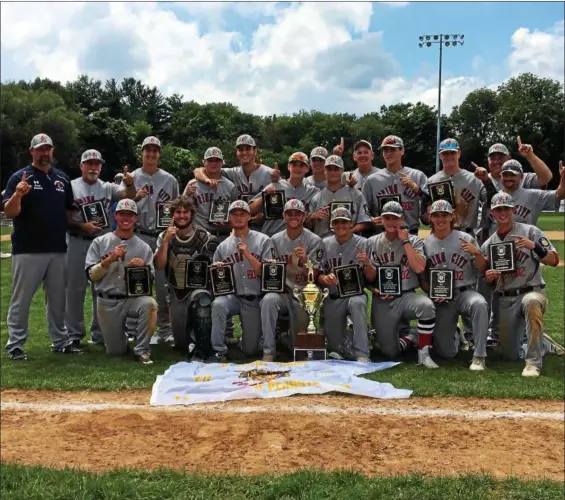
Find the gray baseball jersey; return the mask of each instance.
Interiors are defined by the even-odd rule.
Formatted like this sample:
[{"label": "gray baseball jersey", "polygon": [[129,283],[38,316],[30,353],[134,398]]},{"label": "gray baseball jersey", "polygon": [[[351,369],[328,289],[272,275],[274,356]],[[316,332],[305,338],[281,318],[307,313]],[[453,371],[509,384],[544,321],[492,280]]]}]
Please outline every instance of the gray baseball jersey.
[{"label": "gray baseball jersey", "polygon": [[[401,284],[403,292],[417,288],[419,285],[418,275],[410,268],[405,250],[401,243],[401,239],[397,238],[393,241],[389,241],[385,232],[368,238],[369,248],[368,252],[376,266],[400,266],[401,270]],[[422,239],[414,235],[409,235],[409,240],[415,251],[424,256],[424,245]]]},{"label": "gray baseball jersey", "polygon": [[[236,246],[241,240],[233,235],[230,235],[227,239],[220,243],[214,254],[213,261],[218,262],[232,263],[235,282],[236,295],[252,295],[256,296],[261,295],[261,280],[247,259],[240,254]],[[271,239],[263,233],[252,230],[250,230],[244,240],[251,254],[260,261],[267,259],[275,259],[276,257]]]},{"label": "gray baseball jersey", "polygon": [[[521,248],[516,250],[515,260],[516,264],[516,268],[515,272],[509,273],[502,273],[501,277],[498,281],[496,287],[497,291],[507,290],[529,286],[538,286],[546,284],[542,276],[540,265],[540,259],[533,251],[525,248]],[[517,241],[511,235],[523,236],[540,245],[550,251],[556,251],[554,246],[540,229],[532,225],[519,223],[515,222],[509,232],[502,240],[497,232],[490,236],[481,247],[483,253],[489,261],[490,259],[490,253],[489,246],[504,241]]]},{"label": "gray baseball jersey", "polygon": [[[367,222],[371,222],[368,212],[367,204],[363,195],[359,190],[348,186],[344,186],[334,192],[326,188],[316,194],[311,201],[309,212],[313,213],[324,207],[331,208],[331,202],[343,202],[346,207],[351,211],[353,224]],[[315,220],[314,233],[323,238],[332,234],[330,227],[330,219]]]},{"label": "gray baseball jersey", "polygon": [[149,245],[135,235],[128,240],[121,240],[115,233],[111,232],[94,239],[87,253],[85,265],[85,270],[100,262],[118,246],[122,244],[126,246],[126,254],[123,261],[112,262],[103,278],[93,283],[96,292],[107,294],[125,295],[126,291],[124,266],[133,258],[142,258],[145,264],[150,266],[152,275],[154,275],[153,258],[153,253]]},{"label": "gray baseball jersey", "polygon": [[[303,183],[295,188],[289,181],[282,179],[275,183],[269,184],[269,186],[273,186],[276,190],[281,190],[285,192],[286,197],[286,201],[293,199],[297,199],[303,202],[306,212],[310,212],[310,204],[313,198],[319,190],[313,186]],[[263,232],[269,236],[271,236],[285,229],[286,225],[284,219],[278,219],[276,220],[265,220],[262,229]],[[253,200],[262,199],[262,192],[256,194]]]},{"label": "gray baseball jersey", "polygon": [[398,173],[393,173],[386,169],[382,169],[367,178],[362,191],[368,205],[369,213],[374,216],[380,215],[379,208],[379,197],[384,196],[399,195],[401,204],[404,211],[406,223],[410,229],[417,229],[420,223],[419,219],[421,214],[421,206],[419,194],[410,189],[403,186],[401,181],[400,172],[405,174],[418,185],[421,191],[427,192],[427,178],[423,172],[407,167],[403,167]]},{"label": "gray baseball jersey", "polygon": [[218,226],[208,221],[213,201],[223,200],[230,202],[238,199],[238,192],[236,186],[225,177],[218,185],[216,190],[204,183],[194,179],[190,181],[185,189],[186,194],[190,185],[196,184],[196,192],[192,196],[196,205],[196,212],[194,218],[194,224],[199,226],[211,233],[215,233],[220,232],[225,233],[229,233],[229,228],[223,228],[220,230]]},{"label": "gray baseball jersey", "polygon": [[288,293],[292,293],[295,287],[302,288],[307,284],[308,274],[308,269],[304,266],[305,262],[296,262],[296,258],[292,254],[301,242],[308,256],[308,260],[311,261],[315,269],[321,269],[324,253],[324,247],[322,239],[304,227],[302,234],[297,238],[293,240],[289,238],[287,231],[282,231],[276,234],[272,238],[272,242],[277,259],[287,264],[286,275],[286,285]]},{"label": "gray baseball jersey", "polygon": [[[525,189],[540,189],[541,187],[539,180],[535,172],[529,172],[524,174],[524,175],[521,187]],[[489,176],[498,192],[503,189],[502,179],[498,179],[500,180],[495,179],[489,174]]]},{"label": "gray baseball jersey", "polygon": [[261,164],[247,177],[243,170],[242,166],[222,168],[221,173],[235,185],[239,193],[240,197],[248,197],[261,192],[265,187],[271,183],[271,176],[273,172],[273,169],[265,165]]},{"label": "gray baseball jersey", "polygon": [[462,228],[474,228],[478,227],[478,219],[479,205],[485,203],[487,198],[487,193],[485,188],[483,182],[476,178],[474,174],[468,171],[462,170],[451,177],[442,170],[428,178],[428,184],[449,180],[451,179],[455,191],[460,193],[462,198],[469,204],[469,208],[467,216],[462,219]]},{"label": "gray baseball jersey", "polygon": [[461,247],[461,243],[460,238],[475,245],[478,249],[479,246],[474,238],[467,233],[457,230],[453,230],[446,238],[442,239],[437,238],[433,233],[424,239],[424,251],[427,261],[428,269],[441,268],[454,271],[454,285],[455,289],[466,286],[473,286],[477,283],[478,273],[474,263],[474,257],[466,252]]},{"label": "gray baseball jersey", "polygon": [[349,179],[350,174],[352,173],[357,182],[355,186],[360,192],[363,188],[365,183],[369,176],[379,171],[379,168],[373,166],[368,174],[363,174],[359,171],[359,167],[352,172],[349,171],[342,174],[342,181],[345,185]]},{"label": "gray baseball jersey", "polygon": [[[323,239],[324,249],[324,263],[323,268],[325,274],[331,274],[335,267],[343,266],[353,264],[359,264],[357,258],[360,248],[369,255],[368,244],[368,240],[353,233],[352,237],[343,244],[339,243],[335,235],[329,236]],[[331,296],[337,294],[337,287],[333,285],[329,287]],[[359,265],[360,274],[363,276],[363,270],[361,265]]]},{"label": "gray baseball jersey", "polygon": [[[160,168],[154,175],[147,174],[141,167],[132,172],[134,183],[136,190],[141,189],[144,185],[148,185],[149,194],[144,198],[137,202],[138,212],[138,224],[140,228],[150,231],[156,231],[156,213],[158,204],[171,201],[179,196],[179,184],[175,177]],[[125,185],[122,181],[121,188],[125,188]]]},{"label": "gray baseball jersey", "polygon": [[304,179],[304,183],[308,185],[311,185],[317,188],[317,189],[321,190],[327,187],[327,180],[317,181],[315,181],[313,176],[309,176]]}]

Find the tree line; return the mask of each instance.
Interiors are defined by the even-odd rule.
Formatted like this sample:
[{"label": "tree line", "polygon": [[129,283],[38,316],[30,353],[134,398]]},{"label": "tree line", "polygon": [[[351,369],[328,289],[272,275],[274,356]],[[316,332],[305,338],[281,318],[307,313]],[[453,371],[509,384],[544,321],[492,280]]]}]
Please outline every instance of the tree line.
[{"label": "tree line", "polygon": [[[163,143],[161,166],[178,178],[182,185],[192,177],[192,170],[200,165],[206,147],[217,146],[222,150],[228,166],[236,165],[235,139],[246,132],[257,140],[260,160],[268,165],[278,162],[284,172],[288,157],[294,151],[310,152],[313,147],[321,145],[331,150],[344,136],[346,148],[344,154],[346,169],[353,169],[352,146],[358,139],[368,139],[376,148],[385,135],[393,134],[402,137],[405,143],[404,164],[421,170],[429,177],[435,170],[437,113],[435,107],[420,103],[402,103],[381,107],[362,116],[345,113],[326,113],[302,110],[291,115],[259,116],[243,112],[231,103],[200,104],[177,94],[166,97],[155,87],[151,87],[134,78],[125,78],[121,83],[113,79],[104,82],[82,75],[75,81],[64,84],[47,79],[0,84],[1,100],[0,162],[3,188],[11,174],[29,163],[29,142],[36,133],[43,132],[51,136],[55,144],[56,165],[73,178],[79,175],[80,154],[87,148],[99,149],[106,161],[101,177],[108,181],[127,164],[134,168],[141,165],[140,145],[144,137],[156,134]],[[485,166],[488,146],[498,141],[506,144],[516,159],[524,161],[517,152],[516,136],[521,136],[523,142],[532,144],[537,155],[543,159],[554,173],[553,186],[559,182],[558,165],[565,149],[564,113],[565,105],[563,86],[557,81],[525,73],[503,83],[495,90],[483,88],[470,92],[462,103],[441,119],[442,138],[451,137],[458,139],[462,148],[462,167],[469,168],[471,162]],[[377,153],[375,166],[384,166]]]}]

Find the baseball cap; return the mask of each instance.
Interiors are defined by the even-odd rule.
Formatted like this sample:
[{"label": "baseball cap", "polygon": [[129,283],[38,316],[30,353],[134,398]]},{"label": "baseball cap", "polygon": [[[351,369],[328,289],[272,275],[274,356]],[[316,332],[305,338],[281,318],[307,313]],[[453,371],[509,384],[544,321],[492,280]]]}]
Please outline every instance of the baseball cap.
[{"label": "baseball cap", "polygon": [[438,212],[445,212],[451,214],[453,213],[453,209],[451,205],[448,201],[444,200],[436,200],[431,206],[430,210],[430,214]]},{"label": "baseball cap", "polygon": [[514,208],[514,202],[511,196],[507,193],[500,191],[492,197],[491,202],[491,210],[499,207],[503,207]]},{"label": "baseball cap", "polygon": [[389,201],[383,206],[381,216],[388,215],[392,215],[397,217],[401,217],[405,214],[404,213],[402,206],[398,202],[394,201]]},{"label": "baseball cap", "polygon": [[300,211],[304,213],[306,212],[304,205],[301,200],[295,199],[290,199],[285,203],[283,212],[284,211],[285,212],[289,210],[296,210]]},{"label": "baseball cap", "polygon": [[336,155],[331,155],[326,158],[325,162],[325,166],[336,166],[339,168],[344,169],[344,165],[343,160],[340,156]]},{"label": "baseball cap", "polygon": [[288,160],[288,163],[295,162],[301,162],[308,166],[309,166],[309,162],[308,157],[305,153],[301,152],[296,152],[292,154],[291,154]]},{"label": "baseball cap", "polygon": [[236,141],[236,148],[239,146],[247,146],[256,147],[256,144],[254,140],[250,135],[246,134],[239,136]]},{"label": "baseball cap", "polygon": [[120,180],[121,181],[124,177],[123,173],[116,173],[116,175],[114,177],[114,181]]},{"label": "baseball cap", "polygon": [[35,149],[36,148],[45,145],[49,145],[53,147],[54,147],[52,140],[48,135],[42,133],[34,136],[31,141],[30,147]]},{"label": "baseball cap", "polygon": [[127,211],[134,212],[136,215],[138,212],[136,203],[133,200],[126,198],[120,200],[117,204],[116,208],[116,212],[121,211]]},{"label": "baseball cap", "polygon": [[510,173],[516,175],[522,175],[523,173],[523,169],[521,164],[517,160],[511,159],[503,163],[501,170],[501,173]]},{"label": "baseball cap", "polygon": [[448,138],[441,141],[439,148],[439,153],[443,152],[444,151],[460,151],[460,147],[458,142],[454,139],[452,138]]},{"label": "baseball cap", "polygon": [[102,162],[103,163],[105,162],[102,157],[101,153],[98,151],[94,149],[90,149],[83,152],[81,158],[81,163],[91,160],[97,160]]},{"label": "baseball cap", "polygon": [[228,211],[228,213],[234,210],[239,209],[246,211],[250,214],[250,209],[248,203],[242,200],[234,200],[230,205]]},{"label": "baseball cap", "polygon": [[488,156],[495,153],[500,153],[506,155],[510,155],[508,148],[503,144],[499,143],[498,143],[491,145],[488,151]]},{"label": "baseball cap", "polygon": [[223,155],[220,149],[216,147],[209,147],[205,152],[204,156],[204,160],[206,160],[212,158],[217,158],[222,160],[223,162]]},{"label": "baseball cap", "polygon": [[332,212],[331,217],[331,221],[339,220],[339,219],[351,221],[352,217],[351,213],[347,208],[343,207],[338,207]]},{"label": "baseball cap", "polygon": [[155,145],[159,147],[160,149],[162,148],[160,140],[156,137],[154,136],[150,136],[145,138],[142,144],[142,149],[148,145]]},{"label": "baseball cap", "polygon": [[383,147],[404,148],[404,144],[402,139],[400,137],[392,135],[388,135],[390,136],[385,137],[381,143],[379,149],[382,149]]},{"label": "baseball cap", "polygon": [[368,147],[372,152],[373,150],[372,144],[369,141],[365,140],[361,140],[357,142],[356,142],[353,148],[354,153],[359,147],[364,146]]},{"label": "baseball cap", "polygon": [[316,147],[311,151],[310,155],[310,159],[317,158],[318,158],[325,160],[328,156],[329,154],[326,148],[322,147]]}]

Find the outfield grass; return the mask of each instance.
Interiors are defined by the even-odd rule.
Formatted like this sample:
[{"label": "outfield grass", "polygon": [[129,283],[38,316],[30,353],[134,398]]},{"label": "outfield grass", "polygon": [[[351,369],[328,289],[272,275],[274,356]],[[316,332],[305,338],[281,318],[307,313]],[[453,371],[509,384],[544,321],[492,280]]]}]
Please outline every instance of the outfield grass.
[{"label": "outfield grass", "polygon": [[517,479],[497,480],[487,476],[465,476],[453,478],[429,478],[421,476],[391,477],[368,477],[352,472],[339,472],[305,471],[279,476],[270,475],[256,476],[221,475],[207,476],[187,474],[166,470],[143,472],[121,470],[99,475],[77,470],[56,470],[37,467],[24,467],[3,463],[1,469],[1,495],[4,500],[29,500],[128,499],[165,499],[296,500],[344,500],[354,498],[358,500],[385,498],[389,500],[413,499],[426,500],[558,500],[563,498],[563,483],[550,481],[521,481]]}]

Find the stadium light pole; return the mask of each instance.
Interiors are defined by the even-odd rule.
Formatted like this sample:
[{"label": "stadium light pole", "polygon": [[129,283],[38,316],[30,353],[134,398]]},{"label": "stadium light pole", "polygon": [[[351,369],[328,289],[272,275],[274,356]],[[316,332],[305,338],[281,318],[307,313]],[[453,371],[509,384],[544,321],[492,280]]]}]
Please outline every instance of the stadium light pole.
[{"label": "stadium light pole", "polygon": [[442,67],[443,47],[451,47],[462,46],[464,43],[464,34],[435,34],[431,35],[419,35],[419,48],[430,47],[434,44],[439,44],[439,66],[438,89],[437,124],[437,137],[436,160],[436,172],[440,170],[439,146],[441,141],[441,93],[442,71]]}]

